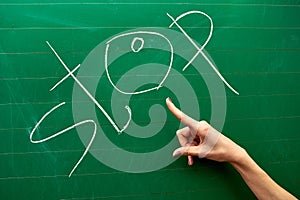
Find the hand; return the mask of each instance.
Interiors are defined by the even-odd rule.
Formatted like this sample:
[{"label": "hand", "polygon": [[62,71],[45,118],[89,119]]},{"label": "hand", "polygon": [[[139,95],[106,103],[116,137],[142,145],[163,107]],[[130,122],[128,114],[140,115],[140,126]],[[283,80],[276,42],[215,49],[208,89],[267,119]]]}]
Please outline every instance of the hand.
[{"label": "hand", "polygon": [[186,127],[181,129],[176,132],[179,142],[183,146],[174,151],[173,154],[174,157],[182,156],[183,155],[188,156],[188,164],[193,166],[193,156],[197,156],[200,158],[206,158],[217,161],[222,162],[224,161],[233,162],[239,159],[240,156],[244,155],[244,151],[241,147],[225,136],[216,130],[205,121],[197,121],[185,114],[180,110],[171,102],[170,98],[166,98],[166,103],[169,109]]},{"label": "hand", "polygon": [[269,177],[255,162],[247,153],[246,151],[227,137],[217,131],[205,121],[201,121],[199,122],[191,118],[185,114],[174,105],[168,97],[166,103],[169,109],[186,127],[177,131],[177,137],[182,147],[176,149],[173,153],[174,157],[185,155],[188,156],[188,165],[193,165],[193,156],[204,157],[213,160],[223,162],[223,161],[230,162],[233,167],[237,170],[258,199],[296,199],[296,198],[280,186]]}]

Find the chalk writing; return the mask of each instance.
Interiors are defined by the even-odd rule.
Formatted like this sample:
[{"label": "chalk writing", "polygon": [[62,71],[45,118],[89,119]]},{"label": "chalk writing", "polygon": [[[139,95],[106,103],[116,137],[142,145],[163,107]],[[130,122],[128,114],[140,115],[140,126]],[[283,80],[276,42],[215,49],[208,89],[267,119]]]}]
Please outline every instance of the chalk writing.
[{"label": "chalk writing", "polygon": [[[199,11],[190,11],[180,15],[180,16],[175,19],[169,14],[167,12],[167,15],[172,19],[173,23],[170,24],[169,28],[173,26],[174,23],[187,38],[193,45],[198,51],[186,65],[183,69],[183,71],[190,65],[199,54],[201,54],[210,65],[219,77],[225,84],[228,88],[238,95],[239,94],[225,79],[211,61],[202,51],[207,44],[211,38],[213,29],[213,22],[210,16],[203,12]],[[199,14],[203,15],[209,19],[210,23],[210,31],[209,35],[207,39],[202,46],[203,47],[199,47],[193,40],[184,30],[177,22],[177,21],[186,16],[191,14]]]},{"label": "chalk writing", "polygon": [[42,143],[52,139],[72,129],[76,127],[84,124],[91,123],[94,125],[94,129],[92,137],[86,148],[84,152],[73,168],[69,174],[69,178],[72,175],[75,170],[82,160],[89,150],[91,145],[94,140],[96,133],[97,127],[96,123],[92,120],[84,120],[66,128],[50,136],[43,139],[37,140],[33,140],[32,137],[36,130],[45,118],[55,110],[61,106],[65,104],[65,102],[63,102],[53,107],[52,109],[42,116],[42,117],[37,123],[33,129],[30,134],[30,141],[33,143]]},{"label": "chalk writing", "polygon": [[119,128],[108,114],[105,110],[100,104],[90,93],[84,86],[76,77],[70,70],[63,61],[52,46],[50,44],[47,40],[46,42],[58,59],[69,74],[82,89],[87,95],[95,104],[102,112],[109,121],[114,128],[119,133],[123,132],[127,127],[128,126],[131,119],[131,111],[129,107],[130,106],[125,106],[126,110],[127,109],[129,116],[128,122],[126,123],[122,129]]},{"label": "chalk writing", "polygon": [[[133,32],[125,33],[113,37],[106,42],[104,57],[104,66],[107,77],[110,83],[116,91],[126,95],[136,95],[153,91],[158,90],[162,87],[168,76],[172,67],[174,50],[171,41],[164,35],[158,32],[150,31],[135,31]],[[116,39],[126,36],[132,36],[134,35],[143,35],[158,36],[166,41],[169,47],[170,55],[168,67],[166,73],[160,81],[157,86],[151,88],[133,92],[121,90],[112,80],[108,68],[108,63],[110,44]],[[174,25],[176,25],[182,33],[191,43],[197,50],[197,52],[188,62],[183,68],[183,71],[201,54],[209,64],[218,76],[230,90],[237,94],[239,94],[225,79],[210,60],[203,52],[203,50],[211,38],[213,29],[213,22],[209,15],[200,11],[189,11],[182,14],[175,19],[171,15],[167,13],[167,15],[172,21],[169,27],[170,28]],[[70,77],[75,81],[88,97],[103,114],[119,135],[129,126],[132,116],[130,107],[126,104],[125,108],[128,114],[128,119],[124,126],[121,128],[116,124],[112,118],[96,99],[78,79],[74,74],[75,71],[80,68],[80,63],[72,70],[70,70],[49,42],[45,41],[56,57],[60,62],[67,72],[68,73],[49,90],[52,91],[60,85],[65,80]],[[183,18],[192,14],[199,14],[204,16],[210,20],[210,31],[206,40],[202,46],[198,46],[179,24],[178,21]],[[34,140],[33,136],[37,129],[47,116],[66,103],[62,102],[52,108],[41,117],[30,133],[30,141],[36,144],[45,142],[54,138],[72,129],[85,124],[92,124],[94,128],[92,136],[82,155],[76,163],[69,174],[70,177],[82,161],[89,150],[95,138],[97,131],[97,123],[91,119],[86,119],[55,133],[52,135],[43,139],[38,140]],[[140,52],[144,47],[145,42],[143,36],[138,37],[134,37],[131,42],[130,47],[133,52],[136,53]]]},{"label": "chalk writing", "polygon": [[[143,48],[144,44],[144,39],[142,38],[136,37],[132,40],[131,47],[132,51],[136,53],[138,52]],[[136,44],[138,40],[139,41],[141,42],[139,47],[136,49],[134,48],[135,42]]]},{"label": "chalk writing", "polygon": [[[140,94],[148,92],[155,90],[157,90],[162,87],[162,85],[168,76],[173,63],[173,51],[174,53],[173,47],[169,39],[165,37],[165,36],[161,34],[156,32],[144,31],[138,31],[134,32],[131,32],[123,34],[118,35],[109,40],[107,43],[105,51],[105,68],[108,79],[111,85],[119,92],[123,94],[130,95]],[[111,42],[118,38],[120,38],[129,35],[133,35],[135,34],[147,34],[159,36],[165,39],[169,45],[171,52],[170,60],[169,64],[168,69],[165,75],[158,85],[158,86],[151,88],[139,91],[131,92],[127,92],[120,89],[115,85],[111,79],[111,77],[108,70],[108,52],[110,45]],[[136,40],[145,41],[141,38],[135,38],[132,43],[131,46],[132,51],[133,49],[133,44]],[[134,50],[134,52],[138,52],[142,46],[141,44],[141,47],[139,47],[138,51]]]}]

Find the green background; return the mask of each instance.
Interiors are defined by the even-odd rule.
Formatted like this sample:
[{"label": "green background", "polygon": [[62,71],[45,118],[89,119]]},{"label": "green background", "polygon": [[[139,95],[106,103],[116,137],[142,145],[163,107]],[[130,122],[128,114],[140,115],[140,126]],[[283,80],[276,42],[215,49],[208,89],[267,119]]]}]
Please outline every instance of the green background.
[{"label": "green background", "polygon": [[[215,25],[213,37],[205,48],[228,81],[241,93],[238,97],[227,88],[227,113],[223,133],[241,145],[273,179],[296,196],[300,197],[300,124],[300,67],[300,1],[240,1],[190,1],[186,3],[179,1],[158,1],[154,0],[138,1],[99,1],[91,0],[87,2],[78,0],[44,1],[14,1],[2,0],[0,4],[0,159],[0,199],[7,199],[199,199],[256,199],[239,175],[229,164],[212,162],[204,159],[198,160],[193,167],[188,167],[184,157],[164,168],[150,173],[133,174],[117,171],[106,166],[88,153],[71,178],[67,176],[85,148],[74,129],[50,141],[39,144],[32,144],[29,139],[30,132],[42,115],[58,103],[65,101],[66,106],[53,117],[49,117],[41,126],[36,137],[43,138],[74,123],[72,115],[72,91],[74,80],[69,78],[51,93],[49,89],[67,74],[44,41],[50,41],[70,68],[82,62],[93,48],[106,39],[123,31],[143,27],[168,27],[171,21],[166,15],[167,12],[176,17],[189,10],[202,10],[211,16]],[[178,122],[168,113],[168,120],[163,130],[164,134],[147,142],[128,139],[120,140],[113,133],[110,139],[124,149],[140,152],[152,151],[170,140],[175,133]],[[163,88],[157,95],[149,94],[139,97],[134,96],[132,101],[136,107],[134,120],[141,125],[149,123],[149,117],[144,114],[151,104],[158,103],[164,105],[164,98],[173,94]],[[191,69],[187,76],[193,85],[201,106],[201,118],[210,119],[210,98],[202,79]],[[208,32],[208,22],[192,17],[181,22],[192,38],[202,44],[206,39]],[[107,90],[96,95],[104,107],[109,107],[111,87],[107,84]],[[114,131],[99,112],[99,120],[103,121],[105,131]],[[179,70],[186,62],[177,57],[175,64]],[[151,51],[147,56],[152,57]]]}]

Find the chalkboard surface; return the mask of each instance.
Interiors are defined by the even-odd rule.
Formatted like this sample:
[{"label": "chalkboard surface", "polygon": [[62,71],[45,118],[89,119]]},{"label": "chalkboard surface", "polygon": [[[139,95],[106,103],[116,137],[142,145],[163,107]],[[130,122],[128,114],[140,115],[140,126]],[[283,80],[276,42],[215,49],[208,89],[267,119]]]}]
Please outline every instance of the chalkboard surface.
[{"label": "chalkboard surface", "polygon": [[198,119],[206,119],[226,135],[241,145],[273,179],[296,196],[300,197],[299,169],[300,165],[300,55],[300,1],[255,1],[159,1],[153,0],[141,1],[117,0],[107,1],[56,0],[52,1],[18,0],[2,0],[0,4],[0,138],[0,199],[7,199],[255,199],[249,188],[229,164],[200,159],[191,167],[187,166],[185,158],[173,159],[171,153],[179,145],[174,133],[181,125],[167,110],[164,101],[169,96],[183,110]]}]

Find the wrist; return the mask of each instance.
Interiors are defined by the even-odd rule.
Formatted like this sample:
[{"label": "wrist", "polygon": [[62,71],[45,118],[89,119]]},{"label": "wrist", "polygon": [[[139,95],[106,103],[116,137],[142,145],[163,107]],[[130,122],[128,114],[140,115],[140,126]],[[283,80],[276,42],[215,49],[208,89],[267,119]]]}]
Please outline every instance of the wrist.
[{"label": "wrist", "polygon": [[249,156],[245,149],[241,147],[238,144],[236,148],[236,149],[233,153],[230,160],[228,162],[232,165],[234,166],[241,165],[246,162],[246,161],[249,157]]},{"label": "wrist", "polygon": [[227,162],[233,164],[237,163],[242,162],[242,160],[247,154],[245,150],[241,147],[235,143],[230,139],[222,134],[220,134],[218,141],[212,150],[206,157],[206,158],[220,162]]},{"label": "wrist", "polygon": [[231,165],[240,164],[244,162],[244,158],[245,160],[248,156],[248,154],[245,149],[240,146],[234,142],[230,139],[226,137],[225,137],[226,139],[224,140],[227,151],[226,152],[225,159],[226,157],[226,162],[229,162]]}]

